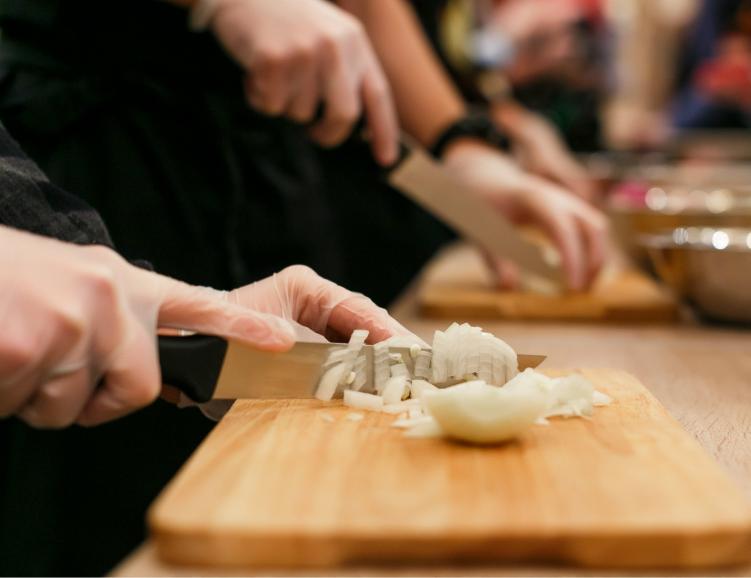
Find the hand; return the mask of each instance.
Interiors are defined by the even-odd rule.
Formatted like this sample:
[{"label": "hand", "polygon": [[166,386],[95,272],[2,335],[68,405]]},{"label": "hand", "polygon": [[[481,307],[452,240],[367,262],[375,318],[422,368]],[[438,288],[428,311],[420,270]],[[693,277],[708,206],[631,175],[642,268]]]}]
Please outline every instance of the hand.
[{"label": "hand", "polygon": [[592,202],[597,196],[596,184],[589,177],[584,167],[574,158],[554,126],[545,118],[537,114],[514,106],[508,110],[497,108],[493,115],[495,122],[511,136],[520,163],[526,170],[558,183],[586,201]]},{"label": "hand", "polygon": [[[558,249],[568,287],[573,290],[584,290],[590,285],[603,265],[606,254],[608,224],[606,218],[594,208],[561,188],[538,177],[524,173],[508,158],[481,142],[467,139],[456,143],[445,152],[444,163],[467,188],[477,194],[513,222],[535,224],[544,230]],[[502,283],[508,284],[508,266],[497,271]]]},{"label": "hand", "polygon": [[363,112],[371,133],[373,153],[377,161],[385,165],[395,162],[397,154],[398,124],[389,86],[362,26],[354,17],[322,0],[220,0],[212,22],[212,29],[226,50],[246,71],[246,92],[251,106],[269,115],[283,115],[300,123],[307,123],[313,120],[320,105],[325,105],[325,116],[310,131],[312,138],[322,146],[334,146],[346,139]]},{"label": "hand", "polygon": [[160,392],[160,376],[155,339],[157,324],[234,338],[260,349],[285,350],[294,344],[294,333],[290,325],[281,319],[229,303],[220,292],[188,285],[132,266],[112,251],[103,247],[80,247],[0,227],[0,289],[3,306],[0,314],[3,330],[0,334],[0,417],[15,415],[35,427],[63,427],[73,424],[94,425],[120,417],[153,401]]},{"label": "hand", "polygon": [[379,307],[366,297],[349,291],[319,276],[312,269],[295,264],[268,278],[230,292],[227,298],[231,303],[257,311],[278,316],[292,323],[300,325],[332,341],[346,341],[355,329],[369,330],[368,343],[376,343],[395,336],[404,336],[421,341],[389,315],[385,309]]}]

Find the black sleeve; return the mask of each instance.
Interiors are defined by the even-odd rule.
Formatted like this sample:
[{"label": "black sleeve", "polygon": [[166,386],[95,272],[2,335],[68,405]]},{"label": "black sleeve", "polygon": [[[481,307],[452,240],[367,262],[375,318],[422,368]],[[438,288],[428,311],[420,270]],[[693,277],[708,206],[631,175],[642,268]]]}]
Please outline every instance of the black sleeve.
[{"label": "black sleeve", "polygon": [[0,124],[0,224],[69,242],[79,244],[99,244],[113,247],[112,242],[105,225],[97,212],[81,200],[61,190],[49,182],[41,171],[21,150],[21,149]]}]

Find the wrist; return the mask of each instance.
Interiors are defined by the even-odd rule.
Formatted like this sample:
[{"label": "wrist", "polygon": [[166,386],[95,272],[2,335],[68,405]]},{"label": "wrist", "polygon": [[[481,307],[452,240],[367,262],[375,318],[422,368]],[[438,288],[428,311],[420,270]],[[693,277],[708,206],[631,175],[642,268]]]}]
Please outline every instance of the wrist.
[{"label": "wrist", "polygon": [[507,150],[509,146],[508,139],[495,125],[488,115],[481,112],[471,112],[449,124],[435,139],[430,149],[431,154],[438,159],[444,158],[448,150],[463,142],[468,143],[481,143],[496,150]]}]

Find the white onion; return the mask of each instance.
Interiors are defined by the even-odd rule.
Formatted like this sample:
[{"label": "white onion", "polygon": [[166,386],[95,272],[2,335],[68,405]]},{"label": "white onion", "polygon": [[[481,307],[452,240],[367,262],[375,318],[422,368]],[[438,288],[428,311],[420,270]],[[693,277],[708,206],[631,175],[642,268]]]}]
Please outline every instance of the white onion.
[{"label": "white onion", "polygon": [[410,385],[411,395],[412,399],[421,399],[426,391],[431,391],[439,389],[434,385],[426,380],[420,379],[413,379]]},{"label": "white onion", "polygon": [[396,428],[407,429],[413,427],[413,426],[425,423],[434,423],[435,420],[430,416],[423,415],[419,417],[413,418],[408,417],[406,418],[400,418],[394,421],[390,426]]},{"label": "white onion", "polygon": [[346,406],[358,409],[363,409],[375,411],[381,411],[383,407],[383,398],[380,396],[352,390],[345,390],[343,402],[345,406]]},{"label": "white onion", "polygon": [[329,423],[333,423],[336,419],[331,415],[327,413],[320,413],[318,414],[320,418],[321,419]]},{"label": "white onion", "polygon": [[389,379],[384,386],[382,393],[383,400],[385,405],[398,403],[404,398],[408,385],[408,380],[406,376],[396,376]]},{"label": "white onion", "polygon": [[436,421],[430,417],[429,419],[414,425],[405,431],[404,436],[410,438],[438,438],[444,436],[444,432]]},{"label": "white onion", "polygon": [[342,362],[329,368],[320,379],[318,387],[315,394],[316,398],[322,401],[327,401],[332,399],[335,394],[340,381],[342,380],[345,373],[348,373],[347,365],[343,362]]},{"label": "white onion", "polygon": [[364,415],[361,413],[353,412],[346,414],[346,419],[354,422],[361,421],[364,419]]},{"label": "white onion", "polygon": [[547,394],[533,387],[526,390],[500,388],[489,385],[481,381],[472,381],[425,394],[424,401],[427,408],[445,434],[455,439],[483,444],[497,443],[514,438],[533,425],[546,409],[549,403]]}]

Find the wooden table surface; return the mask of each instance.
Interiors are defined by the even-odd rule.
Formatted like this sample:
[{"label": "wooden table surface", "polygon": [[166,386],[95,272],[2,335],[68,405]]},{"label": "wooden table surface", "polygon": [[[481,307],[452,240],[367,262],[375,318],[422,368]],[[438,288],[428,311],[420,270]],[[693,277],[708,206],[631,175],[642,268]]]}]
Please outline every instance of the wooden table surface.
[{"label": "wooden table surface", "polygon": [[[739,485],[751,501],[751,329],[701,326],[691,323],[669,327],[631,327],[536,323],[485,322],[470,320],[506,340],[519,352],[547,354],[546,368],[609,367],[623,369],[637,376],[683,426]],[[415,575],[448,576],[511,575],[522,576],[549,575],[612,576],[620,573],[554,567],[462,567],[401,568],[344,568],[336,573],[343,575]],[[234,575],[225,569],[168,567],[158,561],[151,546],[147,542],[112,572],[115,576],[212,575]],[[446,320],[419,319],[415,314],[414,290],[409,290],[391,311],[404,324],[426,339],[430,339],[433,331],[445,328]],[[723,569],[715,572],[701,571],[695,575],[751,576],[750,567]],[[643,575],[683,575],[679,572],[652,572]],[[294,575],[292,571],[280,574]]]}]

